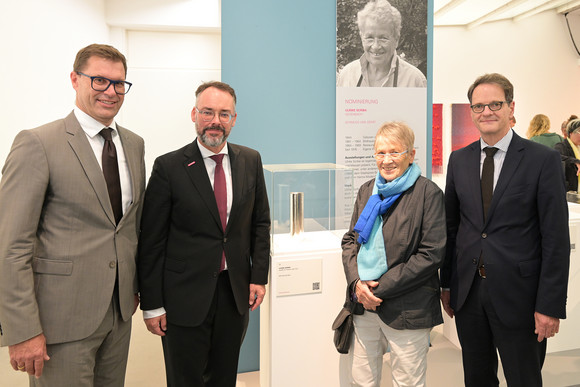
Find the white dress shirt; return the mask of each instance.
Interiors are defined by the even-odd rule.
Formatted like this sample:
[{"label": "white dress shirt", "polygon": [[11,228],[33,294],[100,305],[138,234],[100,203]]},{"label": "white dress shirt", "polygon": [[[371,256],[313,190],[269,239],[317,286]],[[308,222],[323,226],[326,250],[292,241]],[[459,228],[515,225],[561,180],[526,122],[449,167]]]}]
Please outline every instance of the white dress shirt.
[{"label": "white dress shirt", "polygon": [[[132,188],[129,169],[127,159],[125,155],[120,137],[117,128],[115,121],[111,126],[108,126],[112,129],[112,139],[116,148],[122,197],[122,209],[124,214],[132,201]],[[99,133],[105,126],[75,106],[74,110],[74,114],[86,135],[89,142],[92,148],[99,165],[102,170],[102,153],[105,140]]]},{"label": "white dress shirt", "polygon": [[[497,183],[506,155],[509,145],[513,137],[513,131],[511,128],[506,135],[492,147],[498,148],[498,150],[493,157],[494,161],[494,176],[493,189],[495,190]],[[480,179],[482,171],[484,159],[485,159],[486,155],[483,149],[489,146],[483,139],[480,139],[481,152],[480,161]]]}]

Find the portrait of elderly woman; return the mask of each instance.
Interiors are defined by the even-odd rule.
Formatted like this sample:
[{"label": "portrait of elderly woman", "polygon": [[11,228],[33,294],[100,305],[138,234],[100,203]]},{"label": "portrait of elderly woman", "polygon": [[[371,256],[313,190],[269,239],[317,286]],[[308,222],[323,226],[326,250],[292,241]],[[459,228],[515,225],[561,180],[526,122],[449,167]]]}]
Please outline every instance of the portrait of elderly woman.
[{"label": "portrait of elderly woman", "polygon": [[[399,0],[409,18],[409,28],[405,29],[405,34],[402,38],[402,19],[401,12],[387,0],[372,0],[356,13],[356,25],[353,17],[348,17],[348,12],[354,10],[360,1],[343,2],[339,0],[337,4],[337,86],[342,87],[426,87],[427,83],[424,73],[408,61],[412,61],[424,68],[426,65],[426,29],[427,17],[425,1]],[[348,64],[340,63],[348,59]],[[405,52],[398,52],[401,48]]]},{"label": "portrait of elderly woman", "polygon": [[425,386],[430,330],[443,322],[439,300],[440,289],[437,271],[443,262],[446,236],[444,202],[444,194],[435,183],[422,176],[419,166],[414,161],[414,133],[405,123],[389,122],[382,125],[376,134],[374,147],[377,170],[376,178],[361,185],[356,199],[350,227],[342,239],[342,259],[351,300],[362,304],[365,313],[353,316],[354,326],[354,343],[349,350],[353,351],[351,375],[352,386],[380,386],[385,341],[389,344],[393,386]]}]

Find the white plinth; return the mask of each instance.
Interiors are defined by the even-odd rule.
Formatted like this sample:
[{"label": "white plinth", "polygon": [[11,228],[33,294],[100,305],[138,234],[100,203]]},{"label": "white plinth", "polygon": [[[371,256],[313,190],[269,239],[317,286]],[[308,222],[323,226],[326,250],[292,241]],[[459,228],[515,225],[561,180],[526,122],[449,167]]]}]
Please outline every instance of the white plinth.
[{"label": "white plinth", "polygon": [[557,352],[570,350],[580,348],[580,334],[578,334],[578,328],[580,325],[580,204],[569,203],[569,223],[571,250],[567,303],[566,308],[567,318],[560,321],[560,326],[559,333],[552,338],[548,339],[547,352]]},{"label": "white plinth", "polygon": [[265,300],[261,306],[260,321],[260,387],[333,386],[339,386],[339,354],[334,347],[331,325],[344,302],[346,283],[342,262],[340,242],[344,231],[336,232],[322,231],[304,233],[297,237],[284,234],[274,236],[271,263],[273,270],[280,264],[301,269],[300,260],[315,262],[319,260],[322,267],[320,289],[316,292],[304,294],[278,295],[279,274],[272,270]]}]

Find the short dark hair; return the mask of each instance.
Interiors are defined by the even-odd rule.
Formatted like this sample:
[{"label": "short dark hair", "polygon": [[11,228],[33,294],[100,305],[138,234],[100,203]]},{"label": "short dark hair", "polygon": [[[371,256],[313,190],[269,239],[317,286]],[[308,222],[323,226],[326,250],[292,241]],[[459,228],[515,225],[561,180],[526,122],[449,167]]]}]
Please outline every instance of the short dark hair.
[{"label": "short dark hair", "polygon": [[234,102],[234,106],[236,104],[237,100],[235,91],[229,84],[218,81],[211,81],[209,82],[205,82],[200,85],[197,89],[195,93],[196,98],[205,90],[208,88],[213,87],[226,92],[230,94],[233,98]]},{"label": "short dark hair", "polygon": [[94,56],[113,61],[114,62],[122,62],[125,72],[125,76],[127,73],[127,65],[125,56],[122,53],[112,46],[103,44],[93,44],[81,49],[77,54],[74,63],[73,67],[73,71],[78,72],[83,71],[89,59]]},{"label": "short dark hair", "polygon": [[482,84],[496,84],[501,87],[504,91],[505,96],[505,100],[510,104],[513,100],[513,86],[509,80],[504,76],[495,72],[490,74],[485,74],[477,78],[471,86],[469,87],[467,95],[471,104],[472,101],[472,96],[474,89],[478,86]]}]

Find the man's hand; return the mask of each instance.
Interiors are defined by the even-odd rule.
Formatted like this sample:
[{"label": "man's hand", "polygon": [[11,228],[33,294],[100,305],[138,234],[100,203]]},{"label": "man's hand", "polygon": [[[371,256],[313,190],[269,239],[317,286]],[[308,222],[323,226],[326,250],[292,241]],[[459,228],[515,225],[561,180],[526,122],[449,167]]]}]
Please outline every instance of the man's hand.
[{"label": "man's hand", "polygon": [[164,314],[159,316],[147,319],[144,319],[147,329],[152,333],[159,336],[165,336],[165,332],[167,328],[166,314]]},{"label": "man's hand", "polygon": [[450,291],[448,290],[442,290],[441,293],[440,297],[443,308],[446,313],[452,318],[454,317],[454,312],[450,305]]},{"label": "man's hand", "polygon": [[359,280],[356,285],[355,291],[358,301],[363,304],[364,308],[370,310],[375,310],[382,303],[382,299],[376,297],[373,293],[373,289],[377,287],[380,284],[376,281],[363,281]]},{"label": "man's hand", "polygon": [[545,338],[554,337],[559,331],[559,319],[557,318],[544,315],[538,312],[534,312],[535,324],[535,332],[538,336],[537,340],[540,342]]},{"label": "man's hand", "polygon": [[133,313],[134,315],[138,307],[140,300],[139,295],[137,292],[134,296],[134,308]]},{"label": "man's hand", "polygon": [[250,285],[249,306],[251,311],[254,311],[262,302],[266,293],[265,285],[251,284]]},{"label": "man's hand", "polygon": [[25,372],[38,378],[42,375],[44,364],[44,362],[50,360],[50,358],[47,353],[45,336],[42,333],[32,338],[17,344],[9,346],[10,363],[14,370]]}]

